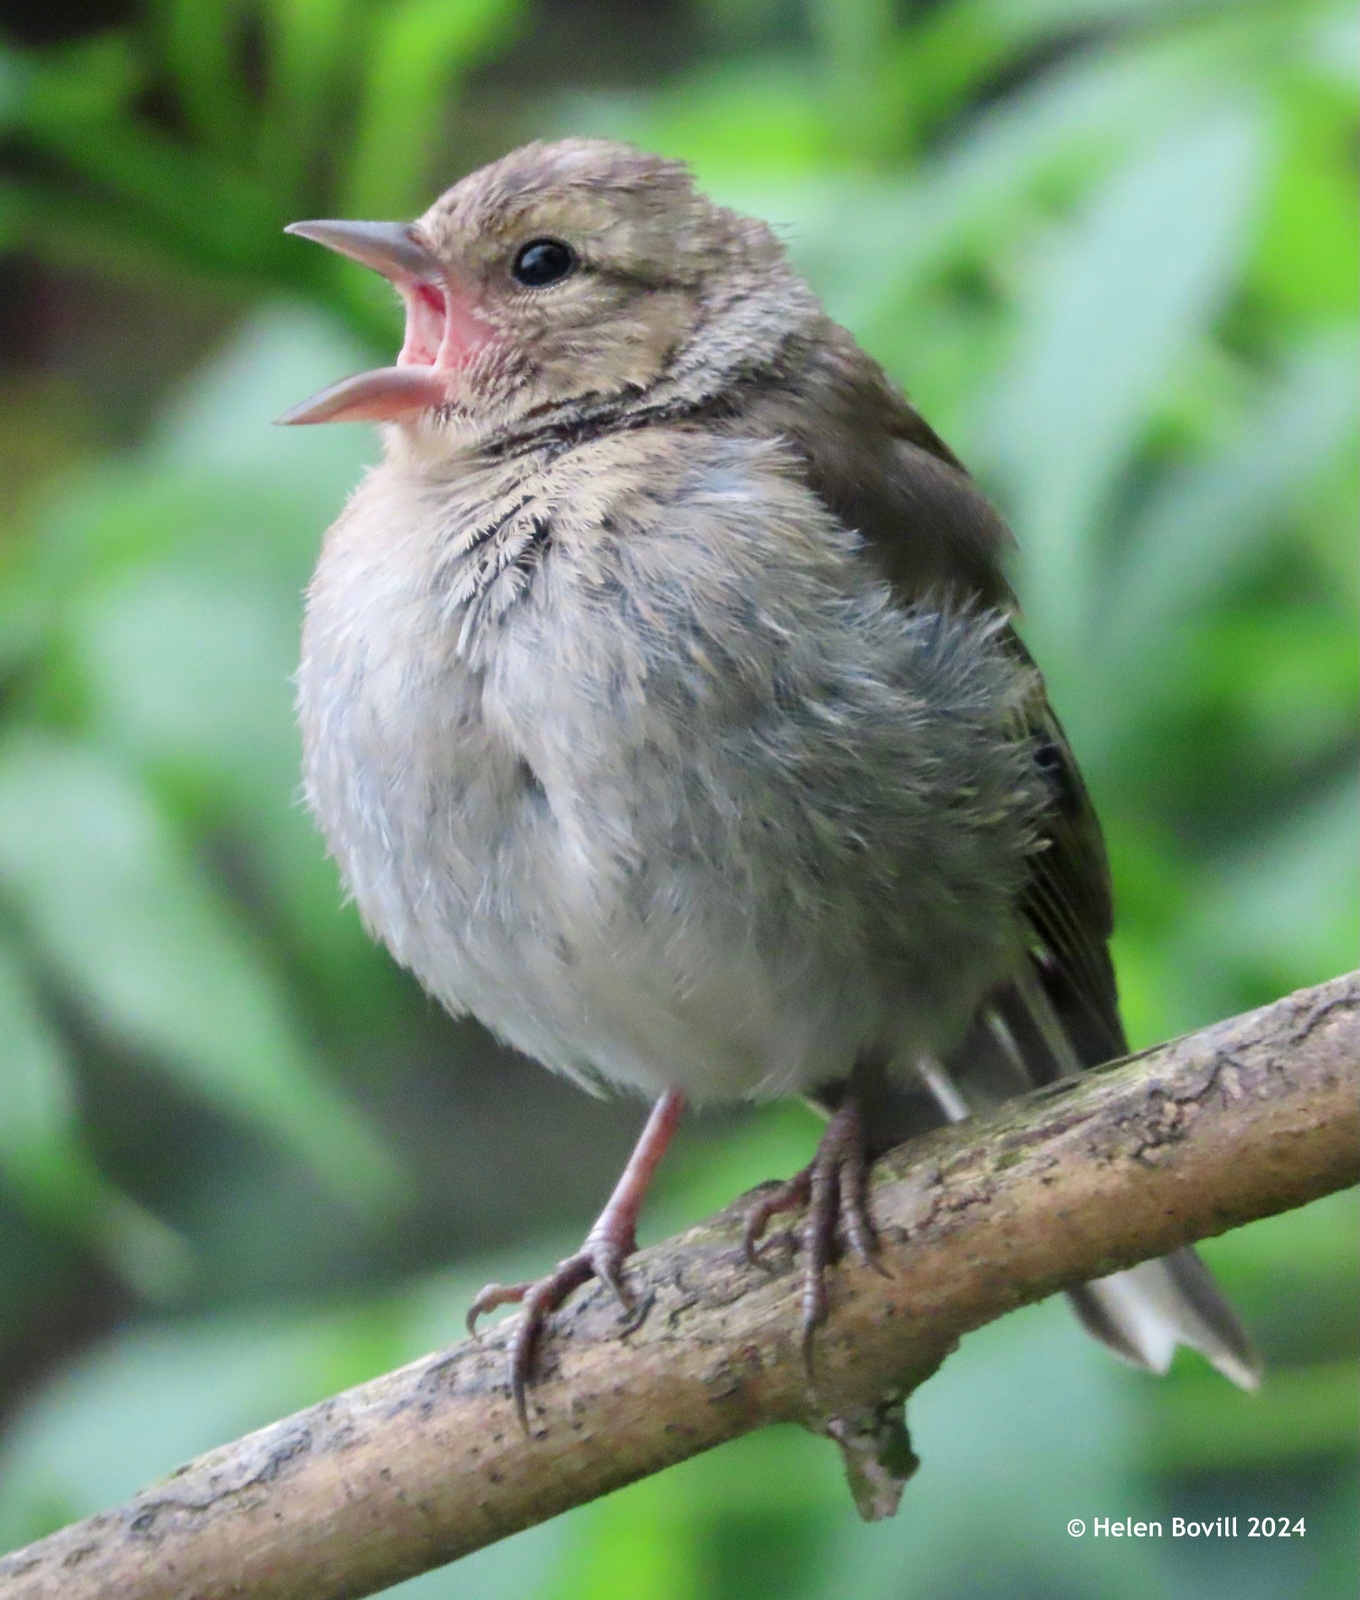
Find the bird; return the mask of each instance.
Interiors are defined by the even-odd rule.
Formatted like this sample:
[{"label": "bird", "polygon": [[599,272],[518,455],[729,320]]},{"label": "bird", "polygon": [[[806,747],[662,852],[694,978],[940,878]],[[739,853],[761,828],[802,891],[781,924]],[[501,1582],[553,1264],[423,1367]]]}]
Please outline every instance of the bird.
[{"label": "bird", "polygon": [[[413,223],[307,220],[286,230],[377,270],[405,304],[405,336],[394,364],[344,379],[278,419],[287,424],[376,421],[384,449],[326,534],[306,602],[297,690],[306,799],[366,925],[439,1003],[585,1088],[645,1095],[652,1107],[626,1169],[580,1249],[537,1282],[486,1286],[468,1316],[519,1303],[506,1383],[521,1422],[552,1313],[592,1277],[632,1309],[626,1269],[646,1188],[687,1105],[801,1095],[828,1119],[812,1160],[796,1177],[755,1192],[743,1236],[754,1263],[778,1214],[799,1214],[802,1337],[808,1365],[838,1256],[877,1265],[866,1178],[873,1160],[906,1138],[1127,1053],[1109,947],[1113,918],[1109,865],[1089,793],[1025,644],[1006,567],[1013,536],[958,458],[801,278],[774,228],[705,197],[685,164],[606,139],[573,138],[525,145],[455,183]],[[1128,1362],[1162,1372],[1183,1343],[1244,1388],[1257,1385],[1261,1365],[1248,1334],[1194,1251],[1186,1248],[1070,1291],[1084,1327]]]}]

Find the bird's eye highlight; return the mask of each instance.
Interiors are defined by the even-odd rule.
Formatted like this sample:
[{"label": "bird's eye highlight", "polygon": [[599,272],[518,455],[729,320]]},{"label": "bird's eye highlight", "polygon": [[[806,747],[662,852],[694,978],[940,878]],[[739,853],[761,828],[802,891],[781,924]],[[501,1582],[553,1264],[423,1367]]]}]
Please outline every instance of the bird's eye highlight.
[{"label": "bird's eye highlight", "polygon": [[576,254],[569,245],[559,240],[545,238],[528,242],[516,253],[511,269],[513,277],[522,285],[532,288],[544,287],[560,280],[570,274],[577,264]]}]

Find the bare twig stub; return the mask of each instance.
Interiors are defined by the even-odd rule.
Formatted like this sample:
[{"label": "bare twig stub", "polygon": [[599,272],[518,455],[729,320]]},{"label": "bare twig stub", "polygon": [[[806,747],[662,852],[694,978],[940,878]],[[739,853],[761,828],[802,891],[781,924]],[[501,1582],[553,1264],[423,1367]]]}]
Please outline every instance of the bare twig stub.
[{"label": "bare twig stub", "polygon": [[557,1319],[531,1409],[537,1436],[523,1437],[506,1392],[504,1334],[429,1356],[204,1456],[127,1503],[0,1560],[2,1600],[335,1600],[367,1594],[475,1549],[756,1427],[787,1418],[842,1435],[931,1374],[963,1333],[1050,1292],[1336,1190],[1360,1178],[1360,974],[1350,975],[1075,1080],[894,1152],[878,1166],[873,1196],[888,1277],[847,1264],[834,1275],[832,1316],[818,1343],[817,1394],[809,1393],[798,1342],[798,1278],[786,1258],[765,1272],[743,1264],[738,1207],[639,1256],[629,1270],[648,1312],[620,1339],[612,1300],[597,1289],[583,1291]]}]

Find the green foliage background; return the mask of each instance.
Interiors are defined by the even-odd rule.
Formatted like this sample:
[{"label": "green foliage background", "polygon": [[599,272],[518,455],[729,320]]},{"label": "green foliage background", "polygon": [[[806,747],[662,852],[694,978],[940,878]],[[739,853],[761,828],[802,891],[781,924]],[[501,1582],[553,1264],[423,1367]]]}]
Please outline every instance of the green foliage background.
[{"label": "green foliage background", "polygon": [[[76,384],[36,362],[0,374],[0,1358],[13,1372],[0,1459],[0,1547],[20,1543],[121,1497],[191,1454],[453,1337],[476,1285],[554,1260],[605,1192],[637,1110],[591,1104],[438,1018],[363,937],[298,806],[289,684],[302,590],[320,533],[375,446],[363,428],[273,433],[271,415],[393,346],[397,315],[380,283],[279,233],[297,216],[410,216],[460,173],[529,136],[602,131],[688,158],[712,192],[774,220],[835,314],[900,378],[1003,505],[1019,534],[1028,628],[1106,819],[1119,895],[1118,965],[1134,1042],[1147,1043],[1353,966],[1356,940],[1355,358],[1357,29],[1350,7],[1269,0],[707,0],[653,7],[509,0],[151,0],[105,31],[0,48],[0,250],[100,301],[138,296],[151,345],[125,338]],[[1349,1195],[1234,1233],[1205,1251],[1258,1332],[1272,1371],[1260,1396],[1239,1396],[1187,1356],[1162,1383],[1119,1369],[1051,1303],[975,1334],[912,1408],[922,1468],[895,1523],[860,1527],[826,1446],[782,1429],[751,1438],[406,1587],[411,1597],[854,1600],[968,1596],[1327,1596],[1350,1592],[1356,1556],[1356,1207]],[[815,1129],[799,1109],[772,1108],[697,1124],[665,1173],[650,1227],[662,1231],[805,1159]],[[1068,1518],[1231,1515],[1305,1517],[1306,1536],[1268,1542],[1073,1540]]]}]

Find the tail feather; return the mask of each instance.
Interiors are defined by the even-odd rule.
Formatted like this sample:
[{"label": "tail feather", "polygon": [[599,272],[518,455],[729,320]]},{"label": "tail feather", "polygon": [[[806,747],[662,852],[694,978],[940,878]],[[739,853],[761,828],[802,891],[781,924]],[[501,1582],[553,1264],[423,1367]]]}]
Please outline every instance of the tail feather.
[{"label": "tail feather", "polygon": [[1224,1376],[1245,1391],[1258,1388],[1262,1373],[1260,1358],[1237,1317],[1194,1249],[1186,1248],[1069,1291],[1068,1297],[1085,1329],[1126,1362],[1160,1374],[1168,1370],[1176,1347],[1181,1344],[1198,1350]]},{"label": "tail feather", "polygon": [[[1261,1379],[1261,1362],[1242,1324],[1195,1251],[1188,1247],[1071,1290],[1068,1296],[1085,1329],[1123,1360],[1159,1374],[1167,1371],[1178,1344],[1197,1349],[1223,1375],[1243,1389],[1256,1389]],[[1031,1087],[1069,1077],[1098,1061],[1082,1059],[1095,1053],[1093,1039],[1079,1052],[1045,984],[1041,967],[1029,966],[1012,982],[995,993],[960,1046],[944,1063],[930,1059],[918,1063],[918,1074],[945,1120],[956,1121],[981,1107]],[[1098,1059],[1107,1059],[1122,1052],[1123,1040],[1112,1033]]]}]

